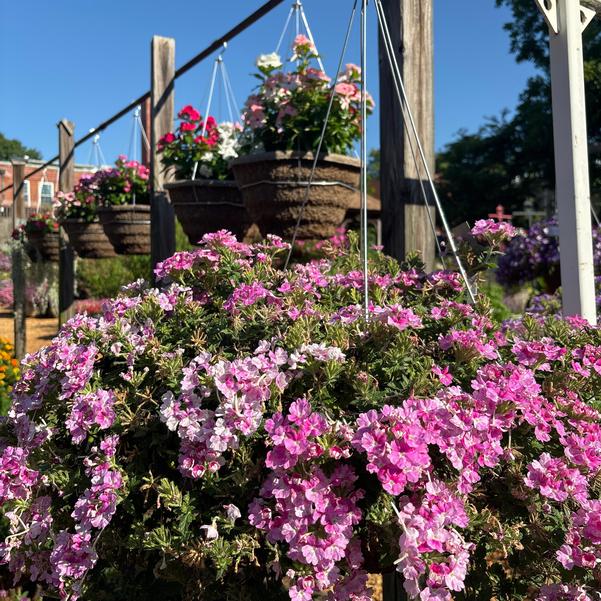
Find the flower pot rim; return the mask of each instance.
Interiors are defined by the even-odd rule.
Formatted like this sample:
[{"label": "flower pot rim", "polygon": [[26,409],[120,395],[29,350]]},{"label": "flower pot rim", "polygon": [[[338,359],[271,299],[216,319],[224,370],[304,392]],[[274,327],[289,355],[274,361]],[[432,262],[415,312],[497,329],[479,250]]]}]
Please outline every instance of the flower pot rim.
[{"label": "flower pot rim", "polygon": [[199,179],[189,179],[187,180],[177,180],[163,184],[166,190],[181,188],[194,187],[204,188],[202,187],[228,188],[237,187],[238,186],[235,180]]},{"label": "flower pot rim", "polygon": [[[229,163],[232,166],[247,164],[266,161],[280,161],[294,159],[299,159],[314,160],[315,156],[313,152],[293,151],[279,151],[262,152],[254,153],[236,158]],[[360,160],[351,156],[333,153],[323,153],[319,155],[319,161],[345,165],[352,167],[360,167]]]},{"label": "flower pot rim", "polygon": [[96,224],[100,224],[100,223],[97,217],[94,221],[88,221],[83,219],[73,218],[65,218],[67,219],[63,219],[59,222],[62,224],[68,223],[77,224],[90,224],[88,225]]},{"label": "flower pot rim", "polygon": [[54,236],[58,237],[60,232],[56,231],[49,232],[47,231],[40,231],[42,230],[34,232],[29,232],[25,234],[26,238],[29,239],[33,236],[36,238],[40,239],[47,236],[49,237]]},{"label": "flower pot rim", "polygon": [[131,211],[150,212],[150,208],[151,208],[149,204],[135,204],[137,205],[129,204],[123,205],[115,205],[100,207],[96,208],[98,213],[103,212],[120,212]]}]

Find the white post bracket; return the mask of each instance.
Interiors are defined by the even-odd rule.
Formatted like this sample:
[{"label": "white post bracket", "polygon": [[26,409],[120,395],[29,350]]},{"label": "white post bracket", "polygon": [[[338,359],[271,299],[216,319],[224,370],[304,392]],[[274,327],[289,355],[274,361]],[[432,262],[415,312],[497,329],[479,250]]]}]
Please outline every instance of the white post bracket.
[{"label": "white post bracket", "polygon": [[597,12],[601,13],[601,0],[539,0],[535,0],[549,27],[550,33],[550,56],[556,183],[556,201],[559,223],[563,312],[565,316],[580,315],[592,324],[596,324],[596,312],[589,172],[583,54],[583,39],[582,34]]},{"label": "white post bracket", "polygon": [[[558,9],[558,0],[534,0],[546,21],[549,28],[557,35],[559,32]],[[580,7],[580,14],[582,29],[582,33],[598,13],[601,15],[601,0],[582,0]]]}]

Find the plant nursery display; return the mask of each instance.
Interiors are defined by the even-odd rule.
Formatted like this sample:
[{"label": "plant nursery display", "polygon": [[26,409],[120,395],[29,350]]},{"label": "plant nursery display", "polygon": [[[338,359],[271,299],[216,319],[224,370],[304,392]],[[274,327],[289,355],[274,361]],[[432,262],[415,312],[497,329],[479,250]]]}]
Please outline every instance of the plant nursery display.
[{"label": "plant nursery display", "polygon": [[168,133],[159,140],[158,149],[165,170],[173,172],[175,181],[164,184],[176,214],[191,244],[197,244],[204,234],[225,227],[241,239],[245,237],[251,225],[228,162],[238,156],[241,125],[230,122],[217,123],[211,115],[204,119],[194,107],[188,105],[179,111],[178,116],[180,122],[176,131]]},{"label": "plant nursery display", "polygon": [[[556,217],[533,224],[529,230],[513,238],[508,245],[498,263],[497,280],[507,288],[516,287],[529,282],[538,282],[542,293],[553,294],[561,284],[558,222]],[[596,269],[601,266],[601,230],[593,227],[593,256]]]},{"label": "plant nursery display", "polygon": [[128,255],[150,254],[150,224],[149,171],[147,167],[134,160],[129,160],[122,154],[117,160],[114,167],[98,171],[95,175],[94,190],[98,205],[97,212],[101,224],[116,253]]},{"label": "plant nursery display", "polygon": [[55,198],[55,216],[65,230],[74,249],[81,258],[105,258],[115,256],[115,252],[98,219],[98,195],[96,191],[97,182],[102,176],[98,170],[95,174],[83,176],[75,186],[73,192],[69,193],[58,192]]},{"label": "plant nursery display", "polygon": [[[164,286],[148,289],[142,281],[130,285],[95,318],[77,314],[50,345],[25,360],[9,415],[0,432],[0,498],[10,531],[0,551],[14,576],[28,578],[63,600],[293,600],[368,601],[367,571],[399,570],[410,599],[435,600],[594,601],[600,588],[601,540],[601,331],[580,319],[524,317],[504,325],[495,322],[485,296],[469,306],[460,274],[440,270],[426,275],[415,260],[400,265],[376,251],[369,253],[369,304],[363,306],[363,275],[355,241],[322,246],[324,258],[280,269],[288,245],[275,235],[253,245],[242,244],[226,231],[205,235],[199,249],[175,254],[155,269]],[[478,239],[498,241],[506,236],[489,222],[478,225]]]},{"label": "plant nursery display", "polygon": [[59,257],[59,225],[55,218],[49,214],[39,214],[35,213],[30,215],[25,223],[13,231],[12,238],[25,244],[25,248],[32,262],[45,261],[57,262]]},{"label": "plant nursery display", "polygon": [[[307,195],[307,184],[324,125],[324,121],[331,101],[332,105],[315,174],[298,233],[300,238],[315,239],[333,236],[353,203],[353,193],[359,186],[360,162],[349,155],[361,134],[360,87],[361,73],[359,67],[349,63],[333,84],[327,74],[311,65],[318,55],[314,44],[302,34],[294,40],[292,61],[296,67],[289,71],[282,70],[282,63],[278,54],[262,55],[257,61],[259,88],[246,101],[243,115],[245,128],[240,157],[232,161],[232,167],[250,217],[256,222],[263,234],[273,233],[287,237],[292,235]],[[374,108],[373,100],[367,95],[369,113]]]}]

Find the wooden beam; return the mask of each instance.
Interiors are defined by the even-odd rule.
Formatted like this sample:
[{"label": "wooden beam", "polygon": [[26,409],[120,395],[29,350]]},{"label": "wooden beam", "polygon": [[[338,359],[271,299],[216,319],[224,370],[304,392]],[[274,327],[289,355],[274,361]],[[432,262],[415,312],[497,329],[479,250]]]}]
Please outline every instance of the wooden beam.
[{"label": "wooden beam", "polygon": [[[26,299],[25,294],[26,286],[24,246],[19,243],[13,244],[12,257],[13,304],[14,322],[14,337],[15,355],[17,359],[22,359],[26,353]],[[25,167],[27,163],[23,160],[14,159],[12,163],[13,169],[13,228],[17,228],[26,222],[24,193]]]},{"label": "wooden beam", "polygon": [[174,111],[175,43],[174,39],[154,35],[151,45],[151,152],[150,160],[151,196],[151,263],[153,270],[157,263],[171,256],[175,251],[175,218],[173,209],[169,202],[163,187],[166,177],[156,150],[158,140],[165,134],[173,129]]},{"label": "wooden beam", "polygon": [[[425,170],[419,156],[415,143],[405,127],[403,117],[381,34],[379,38],[380,88],[380,122],[382,225],[382,233],[385,252],[401,260],[410,252],[418,250],[428,270],[433,269],[435,256],[435,239],[427,212],[429,210],[434,222],[435,212],[431,205],[430,192],[426,182],[424,188],[428,194],[428,207],[424,201],[420,180],[426,179]],[[384,12],[407,93],[430,170],[434,173],[435,156],[434,150],[433,55],[433,0],[382,0]],[[417,160],[417,170],[409,142],[412,142]]]},{"label": "wooden beam", "polygon": [[[75,284],[74,251],[65,233],[61,227],[59,242],[60,246],[59,257],[59,292],[58,296],[59,306],[59,327],[68,321],[74,314],[74,292]],[[59,190],[66,193],[72,192],[75,184],[74,159],[74,123],[63,118],[58,124],[59,144]]]}]

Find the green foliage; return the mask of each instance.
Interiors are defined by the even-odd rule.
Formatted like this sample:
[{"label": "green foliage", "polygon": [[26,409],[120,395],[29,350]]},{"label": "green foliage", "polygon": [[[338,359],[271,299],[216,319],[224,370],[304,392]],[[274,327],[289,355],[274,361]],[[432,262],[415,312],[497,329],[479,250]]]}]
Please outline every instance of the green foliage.
[{"label": "green foliage", "polygon": [[77,265],[77,278],[79,294],[84,298],[109,298],[118,294],[122,286],[139,279],[148,279],[150,272],[150,257],[146,255],[137,255],[135,256],[118,256],[113,258],[95,259],[79,259]]},{"label": "green foliage", "polygon": [[0,160],[9,160],[12,158],[17,157],[21,158],[27,155],[29,158],[38,160],[42,159],[42,155],[37,149],[31,148],[26,148],[19,140],[6,138],[1,132],[0,135]]},{"label": "green foliage", "polygon": [[[80,259],[77,263],[77,285],[80,296],[84,298],[95,298],[102,299],[114,297],[118,294],[123,286],[139,279],[149,280],[151,269],[149,255],[132,255],[101,259]],[[193,248],[178,221],[176,220],[176,251],[190,250]]]}]

